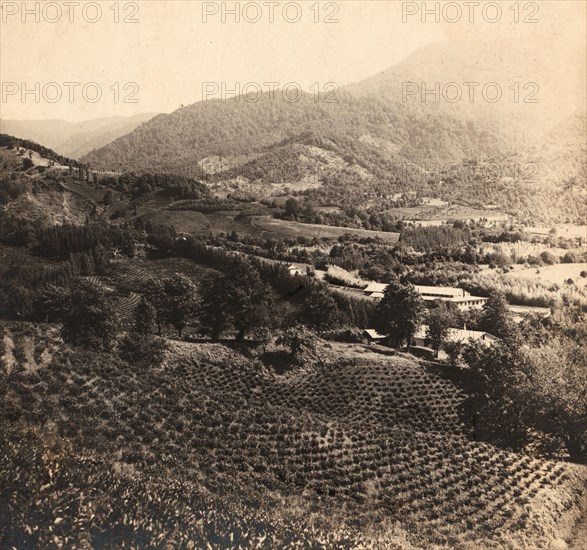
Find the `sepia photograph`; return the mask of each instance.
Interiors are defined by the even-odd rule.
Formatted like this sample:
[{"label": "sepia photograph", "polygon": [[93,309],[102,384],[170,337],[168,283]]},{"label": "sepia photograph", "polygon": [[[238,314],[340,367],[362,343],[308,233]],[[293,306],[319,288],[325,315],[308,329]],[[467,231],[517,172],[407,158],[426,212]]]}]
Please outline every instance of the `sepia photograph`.
[{"label": "sepia photograph", "polygon": [[587,550],[587,0],[254,0],[226,1],[182,0],[0,1],[0,549],[265,550]]}]

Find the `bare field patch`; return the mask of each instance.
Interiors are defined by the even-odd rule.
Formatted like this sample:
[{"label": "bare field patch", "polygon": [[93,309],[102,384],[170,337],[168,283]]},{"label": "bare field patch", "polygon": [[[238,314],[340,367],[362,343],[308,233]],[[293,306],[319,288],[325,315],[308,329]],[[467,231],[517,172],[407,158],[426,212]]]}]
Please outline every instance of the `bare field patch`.
[{"label": "bare field patch", "polygon": [[478,208],[461,205],[438,206],[438,202],[433,200],[431,203],[418,206],[389,209],[389,213],[404,219],[415,223],[422,222],[422,225],[440,225],[444,223],[451,223],[455,221],[480,220],[484,219],[495,223],[507,220],[509,216],[504,213],[491,209]]},{"label": "bare field patch", "polygon": [[587,263],[572,263],[570,264],[560,264],[519,270],[515,270],[508,275],[508,277],[517,278],[536,279],[555,284],[562,285],[571,278],[576,285],[583,287],[587,286],[587,278],[581,276],[581,272],[587,272]]}]

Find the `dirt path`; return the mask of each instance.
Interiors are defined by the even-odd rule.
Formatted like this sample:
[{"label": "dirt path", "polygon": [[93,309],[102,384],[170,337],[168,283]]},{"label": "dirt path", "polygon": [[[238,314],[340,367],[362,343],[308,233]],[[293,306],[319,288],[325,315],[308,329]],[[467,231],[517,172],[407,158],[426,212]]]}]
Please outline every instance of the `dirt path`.
[{"label": "dirt path", "polygon": [[60,187],[69,192],[76,195],[85,200],[89,201],[93,203],[95,202],[92,198],[77,190],[71,188],[65,184],[61,182],[57,182]]},{"label": "dirt path", "polygon": [[274,231],[267,229],[257,224],[256,220],[251,220],[251,226],[263,232],[268,233],[274,233]]}]

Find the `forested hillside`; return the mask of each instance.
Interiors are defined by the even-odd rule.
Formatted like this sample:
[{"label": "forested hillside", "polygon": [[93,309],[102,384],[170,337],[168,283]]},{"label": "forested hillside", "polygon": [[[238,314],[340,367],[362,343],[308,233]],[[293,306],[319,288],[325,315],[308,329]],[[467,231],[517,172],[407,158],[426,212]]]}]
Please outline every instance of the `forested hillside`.
[{"label": "forested hillside", "polygon": [[[169,172],[233,185],[312,182],[320,187],[312,190],[312,199],[321,204],[345,207],[376,198],[409,192],[470,205],[494,204],[512,214],[533,215],[558,221],[577,220],[585,213],[576,205],[584,202],[580,189],[571,182],[585,180],[584,113],[568,112],[564,105],[552,105],[554,76],[535,63],[527,65],[528,75],[520,75],[502,59],[475,48],[462,45],[425,47],[394,67],[361,82],[341,88],[335,95],[302,95],[299,101],[288,101],[280,91],[257,98],[214,99],[189,105],[169,114],[161,114],[122,138],[82,158],[94,168],[122,171]],[[452,81],[460,74],[459,82],[498,82],[503,96],[499,102],[486,101],[482,85],[472,99],[467,88],[460,86],[465,98],[455,103],[423,92]],[[534,89],[523,86],[539,77],[541,84],[536,102],[529,95]],[[536,206],[544,203],[545,192],[553,199],[546,210]]]},{"label": "forested hillside", "polygon": [[[101,149],[85,156],[83,160],[99,167],[175,171],[182,170],[192,174],[199,172],[197,162],[211,155],[232,156],[267,152],[280,145],[285,139],[307,144],[308,133],[321,142],[323,149],[340,154],[345,161],[353,160],[369,168],[369,155],[363,148],[398,164],[409,161],[422,162],[427,161],[448,162],[462,159],[481,151],[489,155],[508,150],[509,142],[504,132],[497,127],[483,126],[443,114],[419,113],[409,106],[372,96],[358,97],[341,90],[338,103],[326,103],[306,93],[298,102],[290,103],[278,93],[273,99],[267,93],[256,103],[240,98],[223,101],[217,100],[202,102],[180,109],[168,115],[160,115],[130,134]],[[371,136],[385,141],[363,147],[370,142],[361,136]]]}]

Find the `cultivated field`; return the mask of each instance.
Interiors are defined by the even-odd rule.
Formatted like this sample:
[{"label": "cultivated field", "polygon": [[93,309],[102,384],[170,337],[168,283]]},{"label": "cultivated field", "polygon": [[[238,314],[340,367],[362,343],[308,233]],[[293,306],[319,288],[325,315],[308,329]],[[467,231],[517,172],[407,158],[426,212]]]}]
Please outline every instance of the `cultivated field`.
[{"label": "cultivated field", "polygon": [[130,326],[134,321],[134,314],[142,296],[137,293],[145,283],[153,279],[160,280],[176,273],[180,273],[189,277],[198,279],[211,270],[200,266],[191,260],[179,258],[144,261],[140,259],[128,260],[122,260],[112,264],[113,270],[108,277],[94,276],[84,278],[97,286],[104,288],[116,294],[115,309],[120,319],[125,326]]},{"label": "cultivated field", "polygon": [[[587,238],[587,225],[557,224],[555,226],[556,232],[556,236],[567,238],[580,238],[585,241]],[[529,233],[543,236],[548,235],[552,228],[543,226],[526,227],[526,231]]]},{"label": "cultivated field", "polygon": [[438,206],[433,203],[413,207],[395,208],[388,211],[390,213],[408,221],[421,221],[423,225],[439,225],[445,222],[450,223],[459,220],[474,220],[487,219],[490,223],[509,219],[507,214],[491,209],[479,208],[475,208],[456,204],[448,206]]},{"label": "cultivated field", "polygon": [[362,237],[380,238],[389,243],[394,243],[398,241],[399,233],[394,233],[342,227],[302,223],[278,219],[267,216],[239,216],[240,211],[221,211],[205,214],[200,212],[176,210],[159,210],[151,213],[145,209],[145,218],[153,223],[170,225],[180,232],[202,235],[224,233],[235,231],[242,235],[261,235],[280,239],[300,236],[309,237],[336,238],[346,234],[353,234]]},{"label": "cultivated field", "polygon": [[[569,535],[579,510],[581,488],[587,478],[586,468],[529,458],[474,441],[460,410],[464,391],[425,364],[403,356],[386,356],[360,345],[320,345],[322,361],[279,375],[262,363],[223,345],[172,342],[163,366],[151,369],[125,364],[113,356],[67,350],[57,337],[56,329],[5,323],[2,341],[2,380],[4,411],[0,426],[7,451],[0,460],[3,479],[11,480],[2,505],[12,511],[4,536],[9,546],[19,539],[33,545],[100,546],[101,541],[117,541],[117,547],[141,546],[146,540],[182,546],[207,541],[214,547],[273,548],[278,546],[331,548],[364,546],[401,549],[446,546],[453,548],[551,548],[558,538]],[[32,531],[25,523],[32,513],[38,518]],[[35,433],[24,434],[25,425]]]}]

